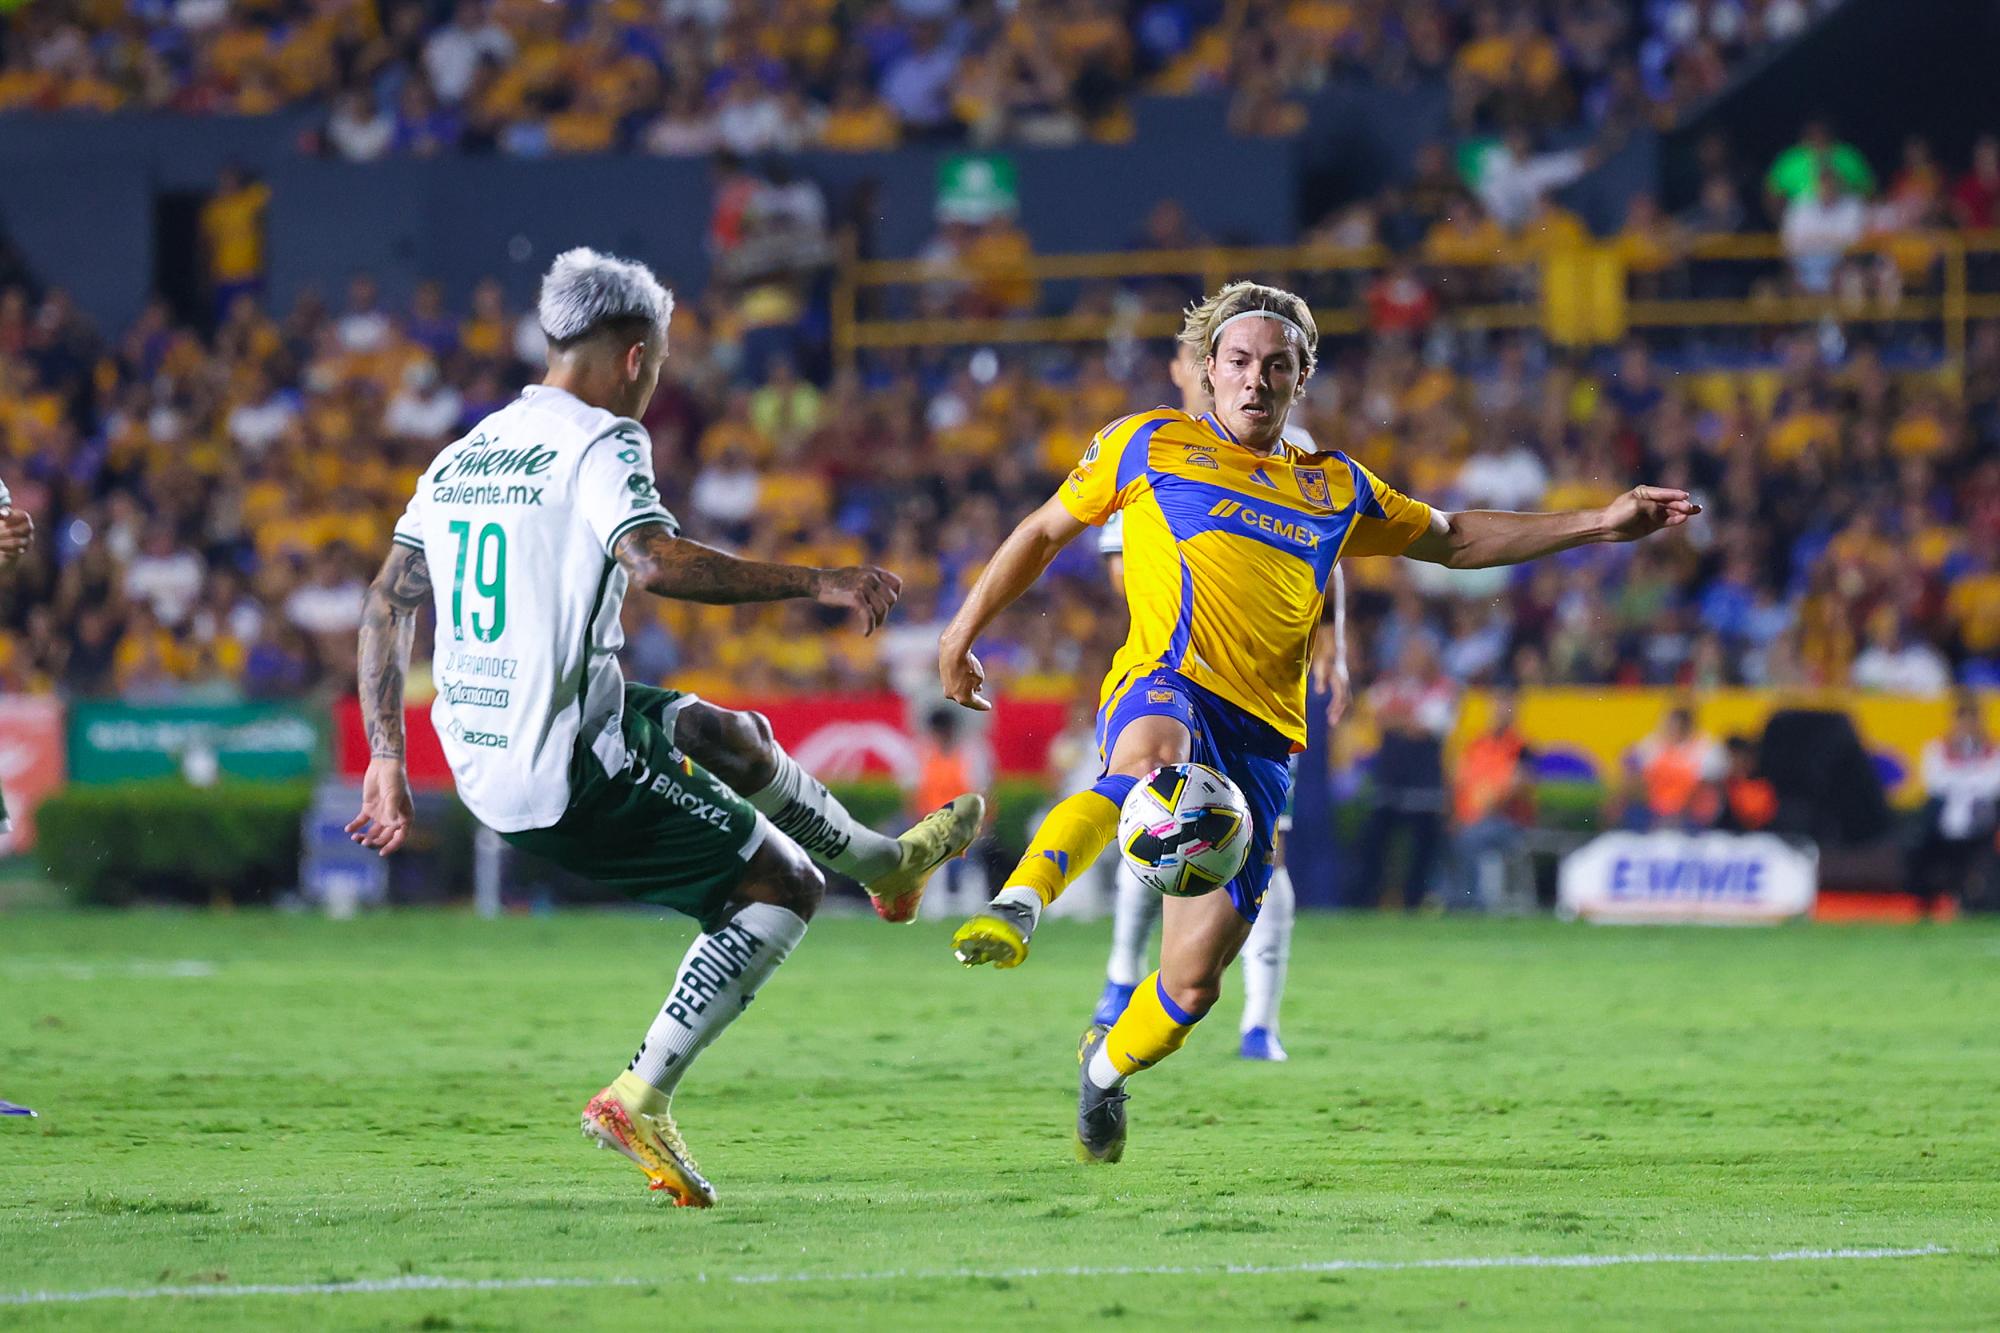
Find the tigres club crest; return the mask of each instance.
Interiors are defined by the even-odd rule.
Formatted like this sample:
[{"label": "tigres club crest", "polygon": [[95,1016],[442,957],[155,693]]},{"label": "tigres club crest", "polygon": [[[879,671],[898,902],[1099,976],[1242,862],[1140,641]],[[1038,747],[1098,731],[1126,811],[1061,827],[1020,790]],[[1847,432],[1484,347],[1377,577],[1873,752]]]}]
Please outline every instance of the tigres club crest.
[{"label": "tigres club crest", "polygon": [[1330,504],[1329,487],[1325,470],[1321,468],[1295,469],[1295,476],[1302,495],[1306,500],[1317,505],[1326,506]]}]

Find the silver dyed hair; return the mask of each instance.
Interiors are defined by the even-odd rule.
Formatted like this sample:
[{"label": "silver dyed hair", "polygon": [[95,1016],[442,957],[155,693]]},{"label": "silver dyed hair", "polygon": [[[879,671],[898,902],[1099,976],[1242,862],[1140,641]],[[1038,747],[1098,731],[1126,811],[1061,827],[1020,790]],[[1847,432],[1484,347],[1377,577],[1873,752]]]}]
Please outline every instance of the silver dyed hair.
[{"label": "silver dyed hair", "polygon": [[673,297],[646,265],[579,246],[558,255],[542,281],[538,299],[538,320],[551,344],[571,344],[611,322],[643,321],[663,338],[674,307]]}]

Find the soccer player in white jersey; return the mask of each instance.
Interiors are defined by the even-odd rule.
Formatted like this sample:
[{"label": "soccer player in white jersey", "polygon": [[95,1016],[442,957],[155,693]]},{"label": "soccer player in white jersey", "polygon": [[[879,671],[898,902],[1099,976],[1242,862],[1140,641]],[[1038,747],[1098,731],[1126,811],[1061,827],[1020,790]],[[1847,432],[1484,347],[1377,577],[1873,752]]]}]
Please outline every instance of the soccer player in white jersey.
[{"label": "soccer player in white jersey", "polygon": [[418,613],[429,602],[437,614],[433,719],[464,804],[509,842],[588,878],[692,916],[702,927],[629,1068],[586,1104],[584,1134],[623,1153],[679,1205],[708,1206],[717,1196],[684,1147],[669,1102],[691,1061],[735,1018],[803,936],[825,887],[814,861],[861,881],[885,920],[910,921],[931,871],[969,845],[984,812],[979,796],[960,796],[895,840],[862,826],[776,743],[764,717],[720,708],[684,693],[623,682],[616,656],[628,580],[657,595],[722,605],[799,598],[854,611],[870,633],[896,602],[901,581],[878,567],[820,569],[743,560],[683,538],[656,490],[649,439],[638,421],[656,388],[673,300],[645,266],[580,248],[560,255],[542,282],[537,313],[550,348],[548,376],[436,456],[395,530],[391,552],[369,592],[360,639],[359,688],[371,751],[360,814],[347,828],[356,841],[388,855],[405,841],[413,815],[404,764],[403,689]]},{"label": "soccer player in white jersey", "polygon": [[[1239,1029],[1239,1055],[1245,1059],[1282,1062],[1288,1058],[1279,1035],[1279,1021],[1296,911],[1294,886],[1285,862],[1285,835],[1292,825],[1289,807],[1278,823],[1271,880],[1240,959],[1245,998]],[[1161,915],[1161,896],[1143,884],[1120,857],[1113,857],[1115,882],[1113,936],[1104,985],[1091,1021],[1109,1028],[1122,1015],[1138,983],[1149,973],[1150,936]],[[1331,585],[1331,625],[1314,646],[1312,677],[1314,689],[1328,695],[1328,725],[1338,723],[1350,700],[1345,637],[1344,575],[1336,564]],[[1181,343],[1168,368],[1186,413],[1194,417],[1213,410],[1214,402],[1202,386],[1201,361],[1189,345]],[[1123,596],[1124,511],[1117,511],[1103,524],[1098,542],[1115,591]],[[1307,453],[1318,449],[1305,427],[1287,423],[1283,439]]]}]

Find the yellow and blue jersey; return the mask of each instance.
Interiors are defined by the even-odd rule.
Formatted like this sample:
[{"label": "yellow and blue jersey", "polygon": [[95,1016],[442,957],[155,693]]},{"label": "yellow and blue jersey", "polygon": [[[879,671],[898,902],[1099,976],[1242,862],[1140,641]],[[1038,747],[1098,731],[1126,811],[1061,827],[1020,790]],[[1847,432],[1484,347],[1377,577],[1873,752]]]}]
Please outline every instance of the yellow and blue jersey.
[{"label": "yellow and blue jersey", "polygon": [[1283,442],[1267,456],[1241,445],[1212,413],[1196,417],[1165,407],[1130,415],[1102,429],[1058,493],[1066,509],[1082,522],[1100,526],[1114,512],[1125,512],[1125,580],[1132,629],[1105,682],[1102,700],[1107,705],[1128,681],[1166,667],[1269,724],[1300,748],[1306,740],[1305,695],[1311,645],[1335,563],[1343,555],[1398,555],[1430,527],[1431,508],[1386,486],[1364,467],[1338,452],[1311,454]]}]

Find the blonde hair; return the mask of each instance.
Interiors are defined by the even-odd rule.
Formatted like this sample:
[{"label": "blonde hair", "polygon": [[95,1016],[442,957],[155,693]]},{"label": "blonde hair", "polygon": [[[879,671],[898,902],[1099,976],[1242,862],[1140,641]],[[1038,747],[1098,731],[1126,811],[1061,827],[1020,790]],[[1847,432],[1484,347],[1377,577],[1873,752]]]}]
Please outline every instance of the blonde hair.
[{"label": "blonde hair", "polygon": [[1301,387],[1310,378],[1317,366],[1318,330],[1306,300],[1291,292],[1247,280],[1225,284],[1212,296],[1187,308],[1178,343],[1194,352],[1197,365],[1201,367],[1201,388],[1212,396],[1213,388],[1204,362],[1212,353],[1224,323],[1247,312],[1267,311],[1295,325],[1303,336]]}]

